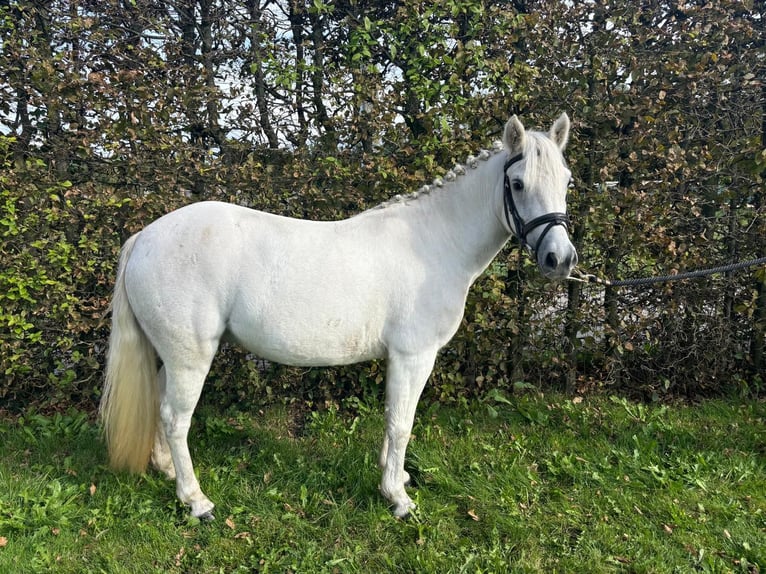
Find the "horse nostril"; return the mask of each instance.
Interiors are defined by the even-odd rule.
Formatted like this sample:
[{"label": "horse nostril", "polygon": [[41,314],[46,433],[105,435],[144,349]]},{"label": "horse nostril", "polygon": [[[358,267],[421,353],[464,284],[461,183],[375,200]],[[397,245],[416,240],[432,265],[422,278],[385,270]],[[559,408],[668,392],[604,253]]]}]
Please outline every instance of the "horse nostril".
[{"label": "horse nostril", "polygon": [[568,269],[570,270],[576,266],[578,261],[578,257],[576,251],[572,250],[573,251],[560,255],[553,251],[549,252],[544,259],[543,264],[546,269],[555,271],[559,270]]},{"label": "horse nostril", "polygon": [[545,264],[548,269],[557,269],[559,262],[558,256],[553,252],[547,254],[545,260]]}]

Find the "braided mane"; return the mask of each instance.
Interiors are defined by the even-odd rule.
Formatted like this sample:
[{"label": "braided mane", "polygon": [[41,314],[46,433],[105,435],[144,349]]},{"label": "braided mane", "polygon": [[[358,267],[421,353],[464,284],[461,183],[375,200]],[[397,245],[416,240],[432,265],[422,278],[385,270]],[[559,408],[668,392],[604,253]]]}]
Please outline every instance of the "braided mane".
[{"label": "braided mane", "polygon": [[487,161],[493,156],[505,150],[504,146],[501,141],[496,141],[490,149],[481,149],[477,155],[469,155],[464,164],[457,164],[450,170],[445,173],[444,176],[435,178],[430,184],[426,184],[420,187],[417,191],[405,194],[399,194],[384,202],[371,209],[379,209],[388,207],[392,205],[404,203],[415,200],[445,186],[446,184],[454,182],[460,177],[466,175],[471,169],[475,169],[479,166],[479,162]]}]

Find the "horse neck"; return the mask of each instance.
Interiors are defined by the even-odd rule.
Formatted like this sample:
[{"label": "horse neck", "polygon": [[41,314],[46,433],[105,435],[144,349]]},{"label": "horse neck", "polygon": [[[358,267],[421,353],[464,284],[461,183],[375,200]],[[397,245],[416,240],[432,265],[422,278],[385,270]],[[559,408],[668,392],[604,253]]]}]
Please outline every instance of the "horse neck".
[{"label": "horse neck", "polygon": [[414,211],[422,241],[429,243],[434,252],[443,255],[445,264],[453,263],[461,273],[466,274],[471,282],[487,267],[508,239],[509,235],[502,221],[502,193],[503,169],[506,153],[497,153],[484,160],[478,160],[476,168],[466,167],[466,173],[432,192],[417,199],[418,209]]}]

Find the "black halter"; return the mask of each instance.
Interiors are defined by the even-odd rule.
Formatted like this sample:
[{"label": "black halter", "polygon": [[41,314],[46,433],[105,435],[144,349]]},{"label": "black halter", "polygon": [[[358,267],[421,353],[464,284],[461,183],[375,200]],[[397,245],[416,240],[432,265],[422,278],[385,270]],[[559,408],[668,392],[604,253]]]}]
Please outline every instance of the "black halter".
[{"label": "black halter", "polygon": [[[566,213],[552,212],[538,217],[526,223],[522,220],[515,203],[513,196],[511,184],[508,174],[508,169],[515,163],[523,159],[523,154],[517,154],[506,161],[504,168],[504,213],[508,225],[523,246],[536,254],[543,240],[549,231],[556,225],[561,225],[568,230],[569,217]],[[537,227],[548,224],[540,234],[534,248],[527,242],[527,235]]]}]

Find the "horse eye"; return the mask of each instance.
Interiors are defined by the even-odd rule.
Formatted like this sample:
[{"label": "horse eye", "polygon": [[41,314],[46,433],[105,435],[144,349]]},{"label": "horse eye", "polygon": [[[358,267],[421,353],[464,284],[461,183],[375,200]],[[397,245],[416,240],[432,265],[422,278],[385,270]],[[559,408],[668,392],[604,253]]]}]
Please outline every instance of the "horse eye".
[{"label": "horse eye", "polygon": [[512,183],[512,190],[516,192],[520,192],[524,190],[524,185],[522,181],[520,180],[513,180]]}]

